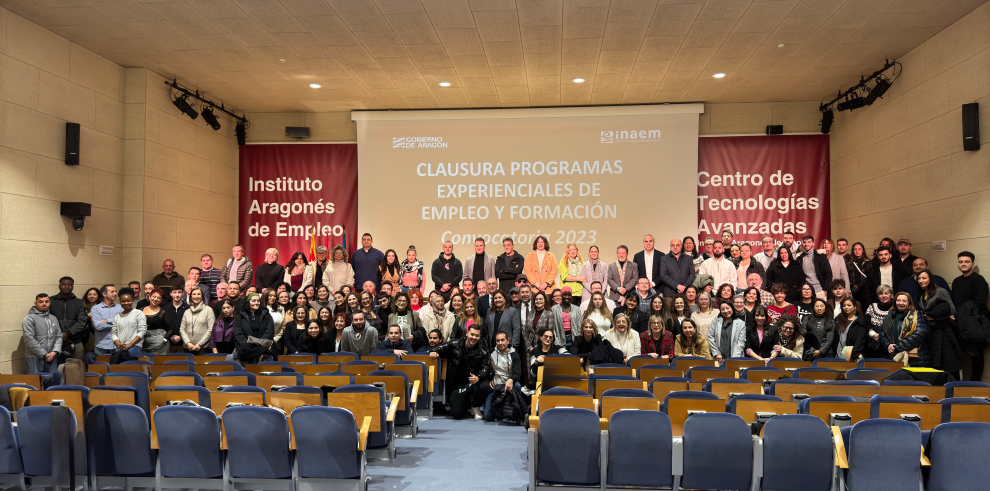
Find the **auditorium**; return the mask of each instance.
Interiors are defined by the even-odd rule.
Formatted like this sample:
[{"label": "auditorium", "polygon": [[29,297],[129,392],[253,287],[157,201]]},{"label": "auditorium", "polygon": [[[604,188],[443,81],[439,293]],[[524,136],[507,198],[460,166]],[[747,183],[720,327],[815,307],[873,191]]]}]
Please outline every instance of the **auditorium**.
[{"label": "auditorium", "polygon": [[362,491],[465,489],[503,491],[573,490],[922,491],[985,489],[990,481],[990,308],[990,286],[980,270],[990,254],[990,126],[990,41],[988,0],[0,0],[0,297],[0,489]]}]

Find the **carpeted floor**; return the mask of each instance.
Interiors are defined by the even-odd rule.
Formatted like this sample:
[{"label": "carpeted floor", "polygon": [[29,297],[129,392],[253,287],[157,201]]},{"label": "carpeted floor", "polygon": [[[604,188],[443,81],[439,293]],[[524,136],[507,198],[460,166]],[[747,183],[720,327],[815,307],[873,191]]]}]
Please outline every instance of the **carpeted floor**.
[{"label": "carpeted floor", "polygon": [[368,463],[368,473],[371,478],[368,491],[415,490],[452,490],[457,489],[526,491],[528,474],[526,434],[523,427],[502,425],[498,423],[478,421],[473,419],[453,420],[439,414],[432,420],[419,421],[419,433],[417,438],[400,438],[396,440],[397,456],[393,464],[384,459]]}]

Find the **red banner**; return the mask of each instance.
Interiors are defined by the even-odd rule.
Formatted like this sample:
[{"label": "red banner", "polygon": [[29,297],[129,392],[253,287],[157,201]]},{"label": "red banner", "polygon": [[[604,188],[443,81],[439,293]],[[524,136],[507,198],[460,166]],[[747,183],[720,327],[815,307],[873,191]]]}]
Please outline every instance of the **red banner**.
[{"label": "red banner", "polygon": [[245,253],[257,265],[264,262],[264,251],[272,246],[280,251],[279,263],[286,263],[294,252],[301,251],[309,257],[311,248],[311,235],[315,236],[315,245],[341,245],[346,233],[348,251],[354,250],[354,245],[359,236],[356,232],[357,220],[357,144],[276,144],[271,145],[248,145],[240,147],[239,200],[239,237]]},{"label": "red banner", "polygon": [[699,138],[698,194],[699,238],[703,240],[710,236],[719,241],[722,230],[728,229],[733,232],[735,242],[760,243],[762,236],[770,234],[779,242],[783,231],[793,231],[798,242],[803,235],[813,235],[818,243],[830,234],[829,140],[827,135],[782,135],[778,136],[709,137]]}]

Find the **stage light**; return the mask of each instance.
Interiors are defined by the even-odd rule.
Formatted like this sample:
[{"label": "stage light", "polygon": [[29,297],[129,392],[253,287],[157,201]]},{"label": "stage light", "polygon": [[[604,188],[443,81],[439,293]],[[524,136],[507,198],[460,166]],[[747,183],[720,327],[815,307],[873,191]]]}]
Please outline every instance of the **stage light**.
[{"label": "stage light", "polygon": [[313,83],[308,85],[310,86],[309,87],[314,89],[318,89],[322,87],[320,84]]},{"label": "stage light", "polygon": [[828,134],[834,118],[834,113],[830,108],[822,110],[821,131],[822,134]]},{"label": "stage light", "polygon": [[235,127],[235,133],[238,145],[242,145],[242,146],[246,144],[246,125],[242,122],[238,122]]},{"label": "stage light", "polygon": [[204,107],[201,113],[203,117],[205,122],[215,131],[220,129],[221,125],[213,111],[212,105],[211,107]]},{"label": "stage light", "polygon": [[441,82],[440,81],[439,86],[443,87],[447,87],[451,86],[451,83],[447,82]]},{"label": "stage light", "polygon": [[725,73],[720,73],[722,72],[718,73],[712,74],[713,78],[720,79],[725,77],[726,75]]},{"label": "stage light", "polygon": [[194,120],[198,117],[198,114],[193,108],[187,101],[185,96],[179,96],[172,100],[173,104],[182,112]]},{"label": "stage light", "polygon": [[865,105],[872,105],[877,99],[882,97],[885,92],[891,87],[891,83],[883,77],[878,77],[876,81],[875,87],[870,91],[865,99]]},{"label": "stage light", "polygon": [[856,109],[864,107],[867,105],[865,99],[859,95],[855,92],[854,92],[847,96],[846,100],[837,104],[837,108],[839,111],[843,111],[847,110],[852,111]]},{"label": "stage light", "polygon": [[574,83],[578,83],[576,84],[584,83],[585,81],[585,79],[581,78],[576,78],[571,81]]}]

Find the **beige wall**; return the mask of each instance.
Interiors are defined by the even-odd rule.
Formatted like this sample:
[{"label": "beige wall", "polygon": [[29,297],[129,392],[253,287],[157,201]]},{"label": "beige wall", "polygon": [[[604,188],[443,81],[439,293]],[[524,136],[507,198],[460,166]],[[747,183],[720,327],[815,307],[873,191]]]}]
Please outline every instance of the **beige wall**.
[{"label": "beige wall", "polygon": [[[699,117],[699,135],[738,134],[764,134],[767,125],[784,125],[785,133],[806,133],[820,131],[818,101],[804,102],[746,103],[705,104],[705,113]],[[311,137],[302,141],[319,142],[353,142],[357,140],[355,123],[350,120],[350,112],[331,112],[327,113],[255,113],[247,114],[252,126],[248,130],[248,142],[294,141],[295,139],[284,135],[285,126],[307,126],[311,128]]]},{"label": "beige wall", "polygon": [[[65,274],[76,278],[76,294],[81,295],[88,287],[150,278],[160,270],[163,257],[172,256],[181,269],[197,263],[201,252],[212,251],[225,259],[236,236],[237,147],[232,135],[233,124],[223,118],[221,132],[215,133],[199,119],[193,123],[170,104],[161,78],[142,69],[147,84],[140,86],[142,75],[128,70],[7,11],[0,8],[0,297],[5,299],[0,310],[0,373],[23,372],[23,347],[20,324],[38,292],[57,293],[57,279]],[[73,231],[71,222],[58,214],[61,201],[81,201],[93,204],[92,216],[86,219],[84,231]],[[64,165],[65,122],[81,123],[80,166]],[[100,245],[115,246],[115,255],[99,256]]]},{"label": "beige wall", "polygon": [[[990,30],[990,4],[984,4],[898,60],[903,66],[903,74],[882,99],[870,107],[852,112],[837,113],[831,136],[831,179],[833,234],[864,242],[869,247],[874,247],[884,235],[893,238],[908,237],[913,241],[915,254],[928,260],[932,270],[950,281],[957,275],[956,252],[970,250],[985,264],[990,258],[990,147],[974,152],[963,152],[961,104],[980,102],[982,145],[990,145]],[[947,241],[947,252],[932,252],[931,241]],[[990,371],[986,371],[984,380],[990,381]]]}]

